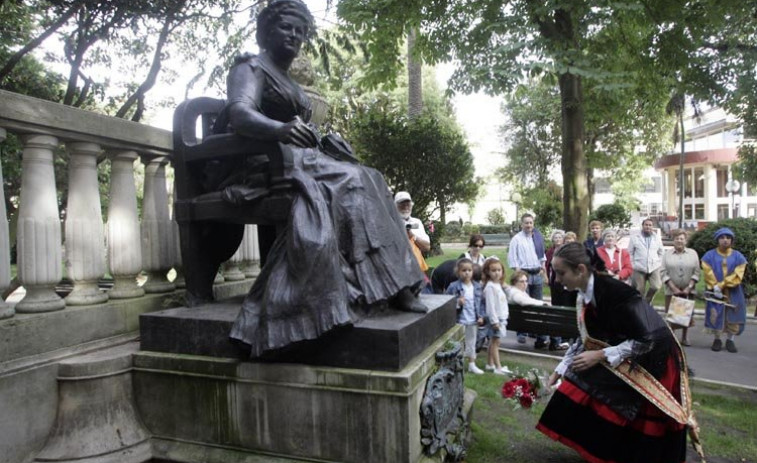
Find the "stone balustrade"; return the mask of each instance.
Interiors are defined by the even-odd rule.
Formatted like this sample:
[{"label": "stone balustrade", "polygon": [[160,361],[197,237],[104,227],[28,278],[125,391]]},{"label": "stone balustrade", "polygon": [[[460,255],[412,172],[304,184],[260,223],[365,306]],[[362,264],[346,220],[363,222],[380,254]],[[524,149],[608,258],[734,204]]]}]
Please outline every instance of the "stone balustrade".
[{"label": "stone balustrade", "polygon": [[[16,135],[23,146],[22,178],[16,236],[18,282],[26,291],[25,297],[14,306],[0,298],[0,319],[13,317],[15,313],[36,313],[63,310],[68,306],[101,304],[111,299],[141,298],[147,293],[171,292],[183,282],[176,223],[171,216],[166,176],[172,158],[172,134],[168,131],[0,90],[0,143],[10,134]],[[11,285],[10,251],[11,247],[4,191],[0,191],[0,293]],[[243,264],[249,276],[255,273],[257,253],[254,228],[250,227],[247,238],[229,266],[231,279],[245,278],[238,265]],[[53,162],[60,150],[67,151],[68,193],[64,213],[59,210],[55,170],[61,167]],[[104,221],[98,181],[98,162],[110,163],[110,181],[106,216]],[[135,182],[137,162],[144,165],[144,189],[140,220]],[[55,289],[64,277],[64,273],[73,283],[73,289],[63,300]],[[113,288],[106,291],[97,285],[108,273],[113,279]],[[147,275],[147,282],[140,288],[136,279],[141,272]],[[171,269],[176,269],[176,282],[169,281],[166,276]]]}]

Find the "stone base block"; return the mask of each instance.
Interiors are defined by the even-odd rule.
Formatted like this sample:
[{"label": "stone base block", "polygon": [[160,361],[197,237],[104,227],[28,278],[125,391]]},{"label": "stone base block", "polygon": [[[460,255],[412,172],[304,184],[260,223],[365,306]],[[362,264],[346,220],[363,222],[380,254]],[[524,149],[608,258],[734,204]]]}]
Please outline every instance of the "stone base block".
[{"label": "stone base block", "polygon": [[[266,355],[263,360],[281,362],[290,362],[351,368],[361,368],[399,371],[457,322],[454,298],[450,296],[434,295],[421,295],[421,301],[429,308],[426,314],[403,312],[391,309],[376,311],[353,325],[335,329],[316,340],[297,343],[284,349]],[[191,308],[185,307],[144,314],[140,318],[141,349],[147,351],[235,358],[247,358],[247,354],[229,340],[228,335],[241,307],[242,297]]]},{"label": "stone base block", "polygon": [[[353,463],[417,463],[424,459],[421,437],[421,408],[427,380],[437,369],[436,353],[444,349],[451,340],[461,340],[463,327],[453,326],[399,371],[393,372],[286,364],[244,362],[240,360],[142,351],[134,356],[133,382],[138,410],[143,422],[153,437],[153,458],[188,463],[202,463],[278,461],[272,458]],[[256,454],[270,459],[253,459]]]}]

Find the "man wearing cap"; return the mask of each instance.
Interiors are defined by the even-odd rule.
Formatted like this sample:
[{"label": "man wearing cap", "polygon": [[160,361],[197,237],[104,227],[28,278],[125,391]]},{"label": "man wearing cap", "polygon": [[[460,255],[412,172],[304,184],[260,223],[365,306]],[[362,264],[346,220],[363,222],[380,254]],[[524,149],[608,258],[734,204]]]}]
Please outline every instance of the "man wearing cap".
[{"label": "man wearing cap", "polygon": [[[739,251],[732,249],[735,233],[730,229],[725,227],[717,230],[714,235],[718,247],[707,251],[702,258],[701,263],[707,289],[712,292],[713,297],[707,299],[705,314],[705,327],[715,336],[711,349],[716,352],[722,350],[722,342],[721,337],[724,332],[727,336],[726,347],[727,352],[736,353],[737,349],[734,342],[734,336],[742,334],[746,321],[746,303],[744,291],[741,283],[745,273],[747,260]],[[714,301],[723,299],[723,303]]]},{"label": "man wearing cap", "polygon": [[[431,249],[429,236],[426,232],[422,223],[419,219],[411,216],[413,205],[411,195],[406,191],[401,191],[395,194],[395,203],[400,214],[404,220],[408,237],[414,247],[423,252],[427,252]],[[421,269],[424,273],[428,270],[428,266],[425,261],[421,253],[414,249],[414,253]]]},{"label": "man wearing cap", "polygon": [[[628,252],[630,256],[633,270],[631,278],[632,285],[642,296],[647,303],[651,304],[653,297],[662,286],[661,277],[661,272],[662,258],[664,249],[660,238],[654,231],[652,219],[646,218],[642,223],[642,231],[640,234],[631,236],[628,248]],[[650,286],[646,289],[647,282]]]}]

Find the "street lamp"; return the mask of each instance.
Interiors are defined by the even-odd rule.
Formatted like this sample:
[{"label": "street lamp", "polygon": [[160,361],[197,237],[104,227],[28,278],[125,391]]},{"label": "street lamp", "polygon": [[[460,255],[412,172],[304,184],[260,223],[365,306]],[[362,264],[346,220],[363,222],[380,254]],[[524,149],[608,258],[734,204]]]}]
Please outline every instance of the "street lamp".
[{"label": "street lamp", "polygon": [[740,191],[741,186],[739,180],[732,179],[727,182],[725,186],[726,191],[728,192],[731,200],[731,210],[732,218],[736,218],[737,214],[737,211],[735,203],[735,198],[736,194]]}]

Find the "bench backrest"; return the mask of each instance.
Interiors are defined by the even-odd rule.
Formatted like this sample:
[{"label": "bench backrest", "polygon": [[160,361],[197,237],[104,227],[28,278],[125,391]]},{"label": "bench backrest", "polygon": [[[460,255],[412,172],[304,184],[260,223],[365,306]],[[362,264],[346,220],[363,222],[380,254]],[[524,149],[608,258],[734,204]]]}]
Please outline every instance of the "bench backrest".
[{"label": "bench backrest", "polygon": [[552,306],[522,306],[513,304],[509,304],[509,316],[506,329],[520,332],[524,332],[542,335],[559,336],[566,338],[577,338],[579,334],[577,326],[576,312],[576,308],[572,307]]}]

